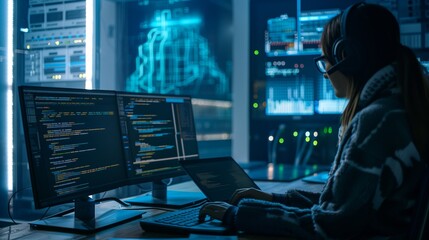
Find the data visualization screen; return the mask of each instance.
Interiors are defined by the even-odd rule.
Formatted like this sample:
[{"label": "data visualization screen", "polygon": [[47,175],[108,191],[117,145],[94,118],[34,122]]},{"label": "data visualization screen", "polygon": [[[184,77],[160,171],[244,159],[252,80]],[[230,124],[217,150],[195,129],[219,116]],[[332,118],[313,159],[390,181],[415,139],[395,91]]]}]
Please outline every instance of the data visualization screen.
[{"label": "data visualization screen", "polygon": [[345,8],[356,1],[351,0],[339,2],[317,2],[306,0],[289,1],[275,0],[264,1],[260,0],[251,0],[250,5],[250,79],[251,85],[250,94],[251,118],[258,119],[284,118],[289,119],[305,119],[334,118],[341,114],[347,104],[347,100],[336,97],[332,86],[328,79],[324,79],[323,75],[317,71],[313,59],[321,55],[320,40],[324,25]]},{"label": "data visualization screen", "polygon": [[348,103],[347,99],[337,97],[330,81],[317,70],[314,59],[322,55],[320,39],[325,25],[332,19],[357,0],[331,1],[297,0],[249,0],[249,81],[250,85],[249,94],[249,156],[251,161],[264,161],[288,164],[320,164],[330,164],[336,152],[337,136],[337,130],[341,115]]},{"label": "data visualization screen", "polygon": [[63,203],[87,195],[115,188],[123,184],[126,179],[126,174],[123,157],[120,128],[115,93],[106,91],[102,92],[79,90],[56,89],[29,87],[20,89],[21,105],[25,112],[24,127],[27,133],[27,150],[31,153],[29,158],[30,170],[33,184],[36,188],[34,192],[36,206],[43,207]]},{"label": "data visualization screen", "polygon": [[121,120],[122,138],[127,162],[128,172],[131,179],[137,180],[143,177],[153,177],[179,174],[183,171],[177,161],[198,158],[198,147],[192,109],[191,97],[148,95],[125,93],[117,95],[118,100],[119,114]]}]

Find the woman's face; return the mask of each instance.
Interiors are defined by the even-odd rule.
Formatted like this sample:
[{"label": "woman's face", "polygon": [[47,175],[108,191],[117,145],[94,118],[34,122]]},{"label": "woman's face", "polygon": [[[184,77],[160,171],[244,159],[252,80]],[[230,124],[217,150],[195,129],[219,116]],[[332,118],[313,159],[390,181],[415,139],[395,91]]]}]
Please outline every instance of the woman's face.
[{"label": "woman's face", "polygon": [[[336,71],[330,74],[325,73],[323,77],[329,79],[334,89],[335,93],[336,96],[340,98],[349,98],[350,96],[349,90],[350,88],[350,84],[351,80],[342,73],[340,71]],[[326,63],[326,70],[329,70],[332,66],[327,60]]]}]

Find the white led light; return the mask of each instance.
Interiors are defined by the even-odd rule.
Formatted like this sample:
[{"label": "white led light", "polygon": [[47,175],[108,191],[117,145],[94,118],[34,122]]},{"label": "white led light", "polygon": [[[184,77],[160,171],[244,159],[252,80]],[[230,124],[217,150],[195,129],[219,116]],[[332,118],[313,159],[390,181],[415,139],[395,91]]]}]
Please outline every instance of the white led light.
[{"label": "white led light", "polygon": [[86,74],[85,88],[88,89],[92,89],[93,87],[92,77],[93,75],[92,71],[93,67],[93,33],[94,35],[93,28],[93,9],[94,1],[92,0],[86,0],[86,39],[84,40],[86,44],[85,43],[86,49],[86,63],[85,70],[86,68],[85,76]]},{"label": "white led light", "polygon": [[7,156],[7,184],[8,190],[13,191],[13,93],[12,89],[13,81],[13,61],[14,57],[13,50],[13,24],[14,26],[13,17],[13,8],[14,10],[13,0],[8,0],[7,9],[7,42],[6,51],[7,77],[7,93],[6,120],[6,126]]}]

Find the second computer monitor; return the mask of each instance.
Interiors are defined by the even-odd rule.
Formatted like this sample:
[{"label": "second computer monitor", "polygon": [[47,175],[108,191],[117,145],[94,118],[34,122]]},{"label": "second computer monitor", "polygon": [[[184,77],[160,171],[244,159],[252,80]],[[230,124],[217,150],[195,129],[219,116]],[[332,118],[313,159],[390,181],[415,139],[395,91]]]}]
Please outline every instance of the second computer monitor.
[{"label": "second computer monitor", "polygon": [[131,183],[144,181],[181,175],[185,174],[178,163],[179,159],[193,159],[198,158],[198,147],[192,109],[191,98],[184,96],[147,95],[127,93],[118,93],[117,97],[122,134],[122,138],[129,178]]},{"label": "second computer monitor", "polygon": [[154,205],[174,207],[175,206],[179,207],[199,200],[205,197],[200,193],[190,193],[167,191],[167,184],[161,180],[186,174],[179,164],[178,160],[196,159],[199,157],[198,150],[191,98],[186,96],[149,95],[134,93],[118,93],[117,97],[123,144],[128,174],[129,184],[148,182],[152,182],[152,190],[151,195],[145,195],[136,197],[128,200],[129,203],[140,205]]}]

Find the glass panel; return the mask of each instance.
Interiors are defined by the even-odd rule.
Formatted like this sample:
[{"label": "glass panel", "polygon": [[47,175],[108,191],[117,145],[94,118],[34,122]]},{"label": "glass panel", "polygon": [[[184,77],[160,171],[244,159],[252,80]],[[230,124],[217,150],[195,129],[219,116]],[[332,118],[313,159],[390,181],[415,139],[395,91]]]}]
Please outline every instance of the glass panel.
[{"label": "glass panel", "polygon": [[100,22],[99,34],[100,44],[100,76],[99,80],[100,88],[117,89],[134,92],[188,95],[192,96],[200,151],[202,157],[231,155],[231,110],[232,44],[232,0],[212,1],[202,1],[198,0],[180,1],[130,0],[132,1],[101,1],[99,6],[102,11],[99,18]]}]

